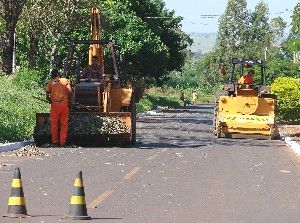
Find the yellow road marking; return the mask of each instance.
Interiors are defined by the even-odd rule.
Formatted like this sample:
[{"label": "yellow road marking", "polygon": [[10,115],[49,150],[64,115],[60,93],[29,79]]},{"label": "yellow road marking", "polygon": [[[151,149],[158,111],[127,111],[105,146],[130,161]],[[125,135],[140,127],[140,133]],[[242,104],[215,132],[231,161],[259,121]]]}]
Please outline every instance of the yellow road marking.
[{"label": "yellow road marking", "polygon": [[[100,195],[87,206],[89,208],[97,208],[98,205],[104,201],[110,196],[113,194],[114,190],[107,190]],[[123,177],[123,180],[129,180],[141,170],[141,167],[134,167],[132,170]],[[150,160],[156,158],[160,153],[167,152],[167,149],[165,148],[161,150],[156,154],[148,158],[147,160]]]},{"label": "yellow road marking", "polygon": [[146,159],[148,160],[152,160],[157,157],[158,157],[160,153],[167,152],[167,149],[165,148],[161,150],[160,151]]},{"label": "yellow road marking", "polygon": [[93,201],[88,205],[88,208],[95,208],[101,203],[109,197],[113,192],[113,190],[108,190],[106,191],[99,196]]},{"label": "yellow road marking", "polygon": [[156,155],[151,156],[148,158],[147,159],[147,160],[151,160],[159,156],[159,154],[154,154]]},{"label": "yellow road marking", "polygon": [[123,180],[129,180],[142,168],[140,167],[136,167],[134,168],[127,174],[123,177]]}]

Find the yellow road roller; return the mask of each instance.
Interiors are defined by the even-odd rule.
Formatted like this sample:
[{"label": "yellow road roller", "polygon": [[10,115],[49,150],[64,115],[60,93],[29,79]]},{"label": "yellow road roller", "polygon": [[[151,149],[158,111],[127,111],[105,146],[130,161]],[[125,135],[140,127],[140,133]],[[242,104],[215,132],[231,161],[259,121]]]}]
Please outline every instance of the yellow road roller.
[{"label": "yellow road roller", "polygon": [[266,62],[262,60],[239,58],[234,58],[232,61],[232,71],[230,76],[229,83],[224,85],[223,90],[216,98],[216,101],[214,115],[214,128],[213,132],[215,136],[229,138],[250,138],[275,139],[279,137],[279,133],[276,121],[276,95],[271,93],[271,87],[266,86]]}]

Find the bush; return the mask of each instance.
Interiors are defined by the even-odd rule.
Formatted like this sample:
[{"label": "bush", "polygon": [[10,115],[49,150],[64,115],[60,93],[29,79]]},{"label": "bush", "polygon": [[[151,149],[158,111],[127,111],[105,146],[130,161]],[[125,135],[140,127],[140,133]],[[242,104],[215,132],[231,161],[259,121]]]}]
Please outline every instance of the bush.
[{"label": "bush", "polygon": [[42,76],[40,72],[36,70],[32,70],[24,69],[25,70],[21,70],[15,74],[12,81],[13,81],[13,84],[23,88],[36,88],[44,84],[44,81]]},{"label": "bush", "polygon": [[276,79],[275,80],[272,85],[272,90],[277,96],[278,112],[278,116],[279,120],[288,123],[295,124],[299,124],[300,122],[300,82],[298,79],[287,77],[280,77]]},{"label": "bush", "polygon": [[22,85],[21,79],[17,79],[1,75],[0,78],[0,142],[15,141],[20,140],[31,139],[33,131],[35,124],[35,113],[40,112],[49,112],[49,105],[33,98],[33,96],[37,96],[39,95],[44,96],[43,90],[36,88],[31,88],[32,85]]},{"label": "bush", "polygon": [[137,105],[137,112],[142,112],[155,109],[159,107],[165,107],[178,108],[183,105],[178,94],[168,94],[171,92],[163,92],[163,91],[156,88],[154,89],[151,89],[146,92],[140,101]]}]

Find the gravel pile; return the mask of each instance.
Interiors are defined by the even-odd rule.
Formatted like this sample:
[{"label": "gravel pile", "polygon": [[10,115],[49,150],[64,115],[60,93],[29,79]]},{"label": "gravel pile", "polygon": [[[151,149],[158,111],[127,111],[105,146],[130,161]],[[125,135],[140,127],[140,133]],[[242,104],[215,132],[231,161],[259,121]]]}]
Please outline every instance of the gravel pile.
[{"label": "gravel pile", "polygon": [[[121,117],[104,117],[94,114],[80,114],[73,115],[75,114],[70,115],[69,126],[69,135],[84,136],[84,135],[113,134],[130,133],[130,129],[126,125]],[[51,120],[47,119],[42,127],[35,128],[35,135],[50,135],[50,121]]]},{"label": "gravel pile", "polygon": [[42,151],[36,147],[32,145],[30,145],[25,147],[24,147],[16,151],[13,155],[16,156],[36,156],[34,157],[39,156],[48,156],[50,155]]}]

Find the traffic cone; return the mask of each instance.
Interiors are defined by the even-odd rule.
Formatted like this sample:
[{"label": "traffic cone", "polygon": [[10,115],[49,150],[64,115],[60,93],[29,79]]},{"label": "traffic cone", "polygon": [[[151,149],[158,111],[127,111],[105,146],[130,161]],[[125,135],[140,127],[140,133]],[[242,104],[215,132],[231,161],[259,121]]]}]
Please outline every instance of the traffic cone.
[{"label": "traffic cone", "polygon": [[18,168],[16,168],[14,172],[14,177],[12,181],[12,185],[11,194],[8,201],[8,213],[3,217],[18,218],[22,218],[29,217],[29,215],[27,215],[27,211],[25,203],[25,199],[23,190],[21,176],[20,169]]},{"label": "traffic cone", "polygon": [[90,220],[91,218],[87,213],[87,209],[86,205],[84,188],[83,183],[82,175],[82,171],[81,170],[78,174],[77,178],[75,179],[74,186],[74,191],[72,196],[70,200],[70,206],[68,216],[64,217],[66,218],[76,220]]}]

